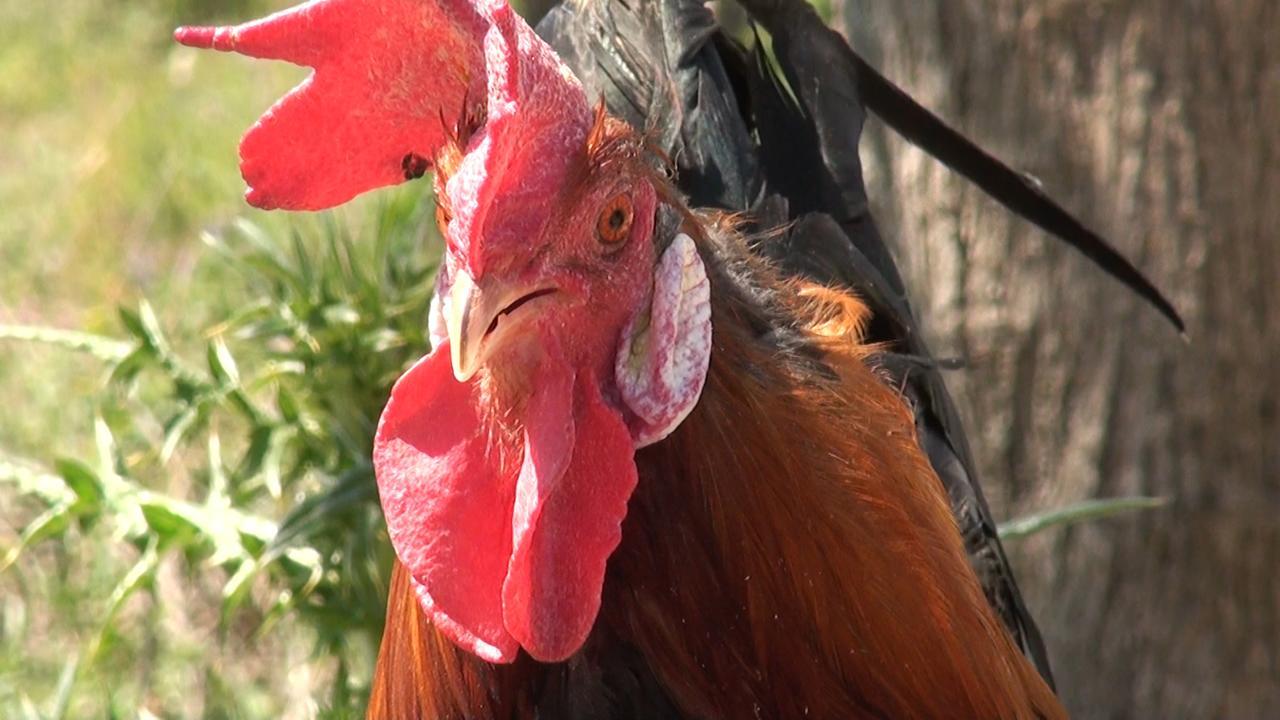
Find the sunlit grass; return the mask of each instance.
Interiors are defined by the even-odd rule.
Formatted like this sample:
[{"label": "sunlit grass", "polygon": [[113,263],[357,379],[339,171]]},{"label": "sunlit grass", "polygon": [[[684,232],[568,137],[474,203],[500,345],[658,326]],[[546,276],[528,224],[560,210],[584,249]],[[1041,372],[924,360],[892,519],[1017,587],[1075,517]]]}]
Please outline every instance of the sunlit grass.
[{"label": "sunlit grass", "polygon": [[[204,225],[247,210],[238,199],[242,189],[234,161],[238,134],[304,73],[301,69],[191,51],[172,45],[171,27],[200,3],[78,1],[50,5],[6,0],[0,9],[0,149],[0,321],[39,323],[101,331],[112,322],[114,303],[145,293],[199,313],[206,288],[193,281],[200,254],[196,231]],[[84,365],[40,350],[0,346],[0,396],[23,398],[23,412],[0,413],[0,447],[25,452],[47,450],[51,430],[83,437],[84,417],[67,399],[85,396],[95,380]]]},{"label": "sunlit grass", "polygon": [[[281,236],[290,219],[251,210],[239,199],[243,189],[235,163],[238,136],[258,115],[306,73],[302,69],[175,47],[169,36],[175,24],[243,18],[285,6],[289,2],[214,2],[73,0],[54,4],[0,0],[0,166],[0,323],[47,326],[121,335],[114,306],[149,297],[179,347],[245,301],[246,287],[232,280],[199,241],[200,231],[242,216]],[[105,523],[71,529],[60,542],[40,544],[0,576],[0,717],[136,717],[142,709],[164,717],[305,717],[315,708],[308,694],[332,684],[331,666],[310,663],[314,640],[287,620],[271,634],[257,638],[253,609],[224,629],[218,623],[225,571],[166,562],[149,590],[126,604],[95,659],[81,656],[94,642],[118,582],[142,554],[119,542]],[[0,342],[0,458],[20,456],[50,464],[59,456],[86,457],[93,448],[92,424],[105,374],[99,360],[41,344]],[[0,549],[10,548],[42,507],[0,485]],[[191,478],[180,473],[152,480],[180,496],[190,490]],[[59,683],[74,677],[74,690],[64,697]]]}]

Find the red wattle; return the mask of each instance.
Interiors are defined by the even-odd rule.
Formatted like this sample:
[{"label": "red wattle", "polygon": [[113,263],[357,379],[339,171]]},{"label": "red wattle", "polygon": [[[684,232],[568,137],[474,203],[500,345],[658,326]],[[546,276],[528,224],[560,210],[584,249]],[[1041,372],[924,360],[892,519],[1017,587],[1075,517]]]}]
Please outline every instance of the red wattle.
[{"label": "red wattle", "polygon": [[494,448],[477,412],[472,385],[459,383],[453,378],[447,341],[413,367],[398,381],[383,412],[375,440],[374,462],[379,490],[391,540],[400,559],[420,586],[419,595],[436,626],[458,644],[490,662],[509,662],[516,656],[517,641],[504,627],[501,594],[511,552],[511,514],[514,496],[514,472],[503,473],[500,448]]},{"label": "red wattle", "polygon": [[[621,524],[627,512],[627,503],[638,482],[631,435],[618,412],[604,403],[596,379],[588,371],[578,375],[573,392],[573,452],[562,475],[548,487],[536,474],[541,468],[534,465],[531,475],[521,474],[516,507],[529,501],[525,495],[537,495],[530,525],[517,528],[513,555],[503,590],[503,605],[506,628],[533,658],[547,662],[565,660],[581,647],[591,630],[599,610],[607,560],[621,541]],[[551,435],[553,428],[544,428],[528,436],[535,441]],[[553,427],[561,427],[561,421],[556,417]]]},{"label": "red wattle", "polygon": [[568,658],[586,641],[599,610],[607,560],[620,542],[622,522],[637,481],[632,438],[619,413],[603,401],[597,380],[589,371],[579,374],[559,356],[551,352],[536,373],[533,394],[523,406],[524,454],[517,476],[513,463],[503,462],[517,448],[505,448],[478,408],[476,385],[454,380],[446,341],[399,379],[382,416],[375,442],[374,462],[383,507],[395,552],[414,578],[419,601],[437,627],[455,642],[488,661],[509,663],[521,646],[535,659],[551,662]]}]

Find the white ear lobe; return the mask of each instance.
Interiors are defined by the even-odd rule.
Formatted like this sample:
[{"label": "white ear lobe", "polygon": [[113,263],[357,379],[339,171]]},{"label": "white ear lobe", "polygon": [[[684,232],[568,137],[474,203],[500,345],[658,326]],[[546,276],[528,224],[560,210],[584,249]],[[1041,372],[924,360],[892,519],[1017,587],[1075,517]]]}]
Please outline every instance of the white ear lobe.
[{"label": "white ear lobe", "polygon": [[709,364],[712,337],[710,289],[704,266],[693,241],[687,234],[675,236],[655,267],[652,301],[631,319],[624,329],[615,363],[616,382],[624,402],[636,417],[629,425],[637,448],[657,442],[671,433],[694,408],[702,391]]}]

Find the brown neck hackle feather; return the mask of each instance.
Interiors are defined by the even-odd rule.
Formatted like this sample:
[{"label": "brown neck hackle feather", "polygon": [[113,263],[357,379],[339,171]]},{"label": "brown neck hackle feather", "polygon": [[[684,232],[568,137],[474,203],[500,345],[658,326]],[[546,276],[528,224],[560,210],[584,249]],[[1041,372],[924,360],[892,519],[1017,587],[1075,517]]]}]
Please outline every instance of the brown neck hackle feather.
[{"label": "brown neck hackle feather", "polygon": [[[640,484],[629,505],[620,546],[610,561],[596,634],[633,647],[684,715],[701,718],[1062,718],[1066,714],[991,611],[969,564],[940,482],[918,445],[907,401],[873,369],[873,350],[859,341],[868,310],[856,299],[840,291],[784,280],[751,253],[727,220],[682,213],[705,259],[712,284],[714,343],[705,389],[695,410],[668,439],[637,452]],[[491,666],[458,649],[433,631],[416,603],[407,574],[397,565],[369,712],[369,718],[514,718],[531,716],[559,669],[521,657],[513,665]],[[789,344],[763,338],[760,327],[786,326],[794,341]]]},{"label": "brown neck hackle feather", "polygon": [[[828,375],[755,339],[745,308],[721,297],[714,309],[715,344],[706,388],[696,411],[669,440],[639,453],[642,475],[611,579],[625,597],[608,596],[604,613],[636,640],[684,709],[703,717],[1033,718],[1062,716],[1060,706],[993,614],[970,567],[941,485],[919,447],[906,401],[867,364],[871,348],[855,343],[867,311],[854,297],[836,291],[798,284],[777,295],[795,299],[787,310],[805,320],[811,343],[820,348]],[[768,268],[756,268],[755,277],[769,277]]]}]

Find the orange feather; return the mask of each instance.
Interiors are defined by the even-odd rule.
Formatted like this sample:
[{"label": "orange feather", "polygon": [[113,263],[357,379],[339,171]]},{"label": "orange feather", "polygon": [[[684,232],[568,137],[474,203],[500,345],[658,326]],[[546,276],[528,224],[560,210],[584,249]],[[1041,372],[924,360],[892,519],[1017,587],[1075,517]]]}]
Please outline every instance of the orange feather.
[{"label": "orange feather", "polygon": [[[802,355],[758,340],[750,329],[756,307],[732,290],[727,271],[708,258],[730,256],[745,274],[777,289],[784,286],[767,265],[751,256],[741,238],[710,223],[700,242],[712,268],[714,345],[706,386],[697,408],[670,438],[636,453],[641,479],[624,525],[622,544],[611,559],[596,633],[636,649],[678,709],[690,717],[1062,718],[1064,710],[991,611],[968,561],[941,485],[918,444],[906,401],[871,367],[874,349],[858,342],[868,312],[856,298],[836,290],[798,283],[774,293],[780,309],[821,353],[825,373]],[[503,718],[528,716],[562,668],[534,663],[524,656],[510,666],[490,666],[457,649],[434,632],[418,608],[405,572],[397,567],[369,713],[370,718]]]}]

